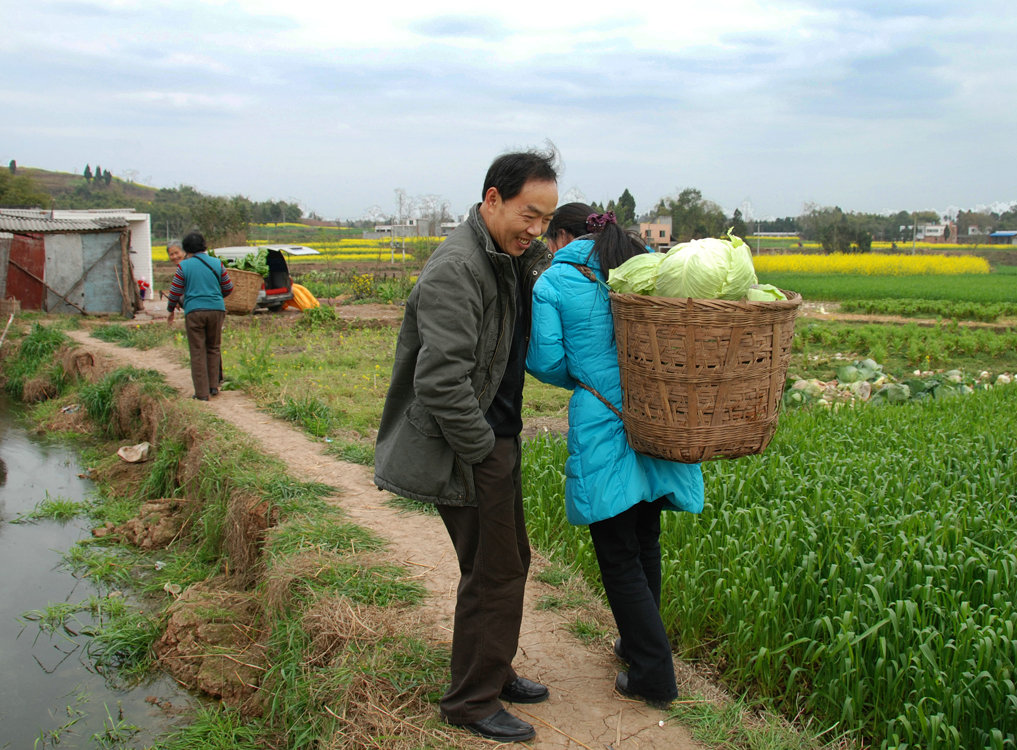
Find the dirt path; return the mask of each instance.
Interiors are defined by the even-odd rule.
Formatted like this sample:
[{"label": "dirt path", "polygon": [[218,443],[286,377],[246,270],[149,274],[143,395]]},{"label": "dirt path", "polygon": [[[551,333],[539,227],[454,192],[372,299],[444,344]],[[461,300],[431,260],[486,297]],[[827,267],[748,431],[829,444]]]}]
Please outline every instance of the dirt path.
[{"label": "dirt path", "polygon": [[[685,728],[669,721],[660,725],[665,715],[638,702],[625,700],[612,691],[613,679],[619,667],[606,644],[586,648],[567,629],[568,621],[563,613],[535,609],[539,597],[555,590],[531,578],[527,590],[519,652],[514,663],[518,673],[549,685],[551,700],[534,706],[508,706],[511,711],[534,724],[538,732],[532,748],[654,748],[680,750],[699,748]],[[391,558],[416,572],[429,593],[420,616],[439,640],[449,641],[458,573],[455,555],[441,521],[435,516],[395,511],[384,502],[391,496],[375,488],[370,468],[340,461],[322,453],[322,446],[288,424],[258,411],[253,402],[240,392],[226,391],[208,403],[207,408],[260,443],[262,451],[283,461],[295,478],[326,483],[341,490],[336,500],[353,521],[388,539]],[[189,370],[181,364],[177,350],[138,350],[120,347],[91,338],[87,331],[73,331],[68,334],[88,350],[125,365],[158,370],[184,398],[192,393]],[[717,690],[695,675],[687,665],[677,664],[681,687],[721,696]],[[539,570],[544,561],[534,558],[534,570]],[[605,623],[611,616],[601,611]]]}]

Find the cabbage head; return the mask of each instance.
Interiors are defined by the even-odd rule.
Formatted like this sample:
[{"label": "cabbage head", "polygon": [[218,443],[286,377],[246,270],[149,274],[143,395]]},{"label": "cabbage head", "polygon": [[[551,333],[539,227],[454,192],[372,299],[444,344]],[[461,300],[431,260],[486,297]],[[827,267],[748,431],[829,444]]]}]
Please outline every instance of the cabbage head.
[{"label": "cabbage head", "polygon": [[612,290],[619,293],[629,293],[647,295],[653,295],[658,268],[664,257],[662,253],[649,252],[634,256],[609,272],[608,283]]},{"label": "cabbage head", "polygon": [[655,291],[656,296],[704,299],[726,299],[737,300],[745,298],[748,289],[758,281],[753,267],[749,248],[741,239],[729,234],[727,239],[706,238],[677,245],[666,254],[658,269]]}]

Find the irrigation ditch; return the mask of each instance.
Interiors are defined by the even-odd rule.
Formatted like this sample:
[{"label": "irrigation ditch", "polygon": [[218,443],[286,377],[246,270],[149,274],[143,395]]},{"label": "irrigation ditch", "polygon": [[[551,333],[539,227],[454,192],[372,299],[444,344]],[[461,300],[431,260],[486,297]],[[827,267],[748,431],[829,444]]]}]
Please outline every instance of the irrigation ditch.
[{"label": "irrigation ditch", "polygon": [[[241,392],[226,392],[206,405],[189,399],[189,372],[171,352],[129,350],[91,338],[87,331],[35,325],[2,350],[4,388],[30,404],[37,430],[81,440],[101,496],[86,509],[93,532],[74,556],[76,567],[105,586],[131,586],[145,604],[134,623],[152,637],[129,653],[111,652],[119,666],[139,674],[161,668],[184,686],[209,698],[189,727],[166,739],[163,748],[188,747],[228,731],[233,747],[480,747],[488,744],[438,721],[436,702],[445,686],[458,569],[439,518],[401,505],[372,486],[369,469],[326,456],[320,443],[258,410]],[[676,718],[614,694],[610,687],[617,669],[609,638],[578,639],[574,625],[577,619],[610,627],[610,613],[577,577],[567,577],[537,557],[528,587],[516,670],[549,685],[553,698],[542,705],[509,707],[539,729],[534,748],[703,748]],[[738,722],[763,725],[773,720],[741,709],[700,670],[679,662],[681,693],[717,712],[736,710]],[[150,459],[133,463],[118,456],[118,449],[146,443],[150,445]]]}]

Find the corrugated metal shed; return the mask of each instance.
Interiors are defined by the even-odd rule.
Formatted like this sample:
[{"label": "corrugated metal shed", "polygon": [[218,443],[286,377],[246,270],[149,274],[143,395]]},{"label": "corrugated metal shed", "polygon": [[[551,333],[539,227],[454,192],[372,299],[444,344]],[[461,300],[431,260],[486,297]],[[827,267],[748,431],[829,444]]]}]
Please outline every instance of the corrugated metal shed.
[{"label": "corrugated metal shed", "polygon": [[39,233],[96,231],[127,228],[128,223],[124,218],[118,217],[80,218],[69,219],[65,218],[50,218],[48,212],[44,213],[32,212],[13,209],[0,209],[0,231],[15,233]]}]

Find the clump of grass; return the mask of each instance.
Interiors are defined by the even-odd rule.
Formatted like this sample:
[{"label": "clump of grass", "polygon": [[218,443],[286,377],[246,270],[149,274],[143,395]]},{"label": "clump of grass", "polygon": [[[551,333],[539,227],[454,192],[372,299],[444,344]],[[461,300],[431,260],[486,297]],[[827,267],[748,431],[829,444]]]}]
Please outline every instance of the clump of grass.
[{"label": "clump of grass", "polygon": [[162,619],[138,610],[125,609],[113,616],[93,631],[87,650],[88,655],[98,669],[109,677],[114,674],[130,682],[135,681],[149,671],[153,663],[152,646],[162,633]]},{"label": "clump of grass", "polygon": [[575,577],[576,573],[570,566],[559,563],[550,563],[542,570],[534,576],[536,580],[557,587],[563,587],[567,584]]},{"label": "clump of grass", "polygon": [[41,633],[53,634],[60,630],[69,630],[69,621],[79,622],[76,615],[87,609],[87,605],[81,603],[61,602],[47,604],[43,609],[30,610],[22,613],[18,619],[24,626],[31,622],[36,623]]},{"label": "clump of grass", "polygon": [[287,695],[287,700],[271,700],[265,710],[271,726],[285,729],[289,748],[325,746],[336,750],[369,747],[433,747],[452,748],[470,746],[475,741],[438,723],[433,706],[445,686],[448,658],[448,649],[405,634],[420,629],[408,610],[362,605],[332,593],[317,600],[302,613],[292,611],[277,620],[269,642],[270,664],[264,683],[272,695]]},{"label": "clump of grass", "polygon": [[543,595],[539,598],[536,605],[536,609],[541,610],[559,610],[576,609],[582,607],[586,604],[586,597],[581,593],[574,591],[564,591]]},{"label": "clump of grass", "polygon": [[177,481],[177,471],[179,463],[186,454],[186,447],[183,441],[178,437],[172,437],[162,441],[158,446],[148,472],[138,491],[139,498],[175,497],[179,489]]},{"label": "clump of grass", "polygon": [[125,586],[131,583],[132,577],[130,568],[116,551],[89,543],[88,540],[83,540],[69,549],[63,556],[64,563],[74,572],[83,574],[95,581],[109,585]]},{"label": "clump of grass", "polygon": [[340,318],[333,307],[326,305],[322,305],[318,307],[304,310],[299,320],[297,321],[296,326],[310,330],[329,329],[333,328],[337,325],[345,325],[344,321]]},{"label": "clump of grass", "polygon": [[306,514],[292,518],[283,524],[275,528],[267,547],[268,553],[274,557],[284,556],[307,551],[350,553],[379,549],[382,545],[381,539],[366,529],[341,520],[339,513],[332,509],[326,513]]},{"label": "clump of grass", "polygon": [[386,504],[402,512],[411,513],[421,513],[427,515],[438,515],[437,505],[431,503],[427,503],[396,496],[385,501]]},{"label": "clump of grass", "polygon": [[568,630],[582,642],[585,644],[589,644],[604,640],[609,634],[608,630],[595,621],[587,620],[580,617],[567,624]]},{"label": "clump of grass", "polygon": [[41,501],[28,513],[19,515],[10,522],[15,523],[23,523],[44,520],[50,520],[65,522],[85,513],[87,509],[84,504],[61,496],[51,497],[48,491],[45,491],[45,498]]},{"label": "clump of grass", "polygon": [[165,596],[166,585],[175,585],[183,589],[212,577],[218,571],[217,559],[211,559],[192,543],[158,551],[158,560],[152,561],[148,556],[134,566],[135,576],[135,585],[139,587],[142,593]]},{"label": "clump of grass", "polygon": [[328,453],[348,462],[366,466],[373,466],[374,462],[374,448],[373,444],[354,441],[339,441],[328,444],[327,453]]},{"label": "clump of grass", "polygon": [[202,705],[197,709],[191,724],[174,732],[153,747],[153,750],[191,750],[196,747],[205,750],[262,750],[265,746],[263,739],[266,732],[263,726],[242,716],[241,712],[220,706],[212,707]]},{"label": "clump of grass", "polygon": [[124,347],[130,347],[145,350],[151,349],[169,342],[175,335],[172,329],[166,326],[148,324],[144,325],[136,324],[106,324],[93,329],[91,333],[92,337]]},{"label": "clump of grass", "polygon": [[325,567],[307,582],[311,588],[326,591],[347,597],[353,601],[380,606],[388,606],[396,604],[416,604],[424,597],[424,590],[421,584],[406,579],[406,570],[391,564],[367,566],[355,563],[336,562]]},{"label": "clump of grass", "polygon": [[4,362],[4,388],[11,395],[21,399],[25,383],[46,369],[52,370],[50,379],[59,381],[56,385],[62,386],[62,374],[53,362],[53,354],[61,346],[70,342],[69,338],[62,332],[53,328],[34,323],[29,334],[22,339],[18,354]]},{"label": "clump of grass", "polygon": [[272,411],[279,417],[296,422],[311,434],[317,437],[325,437],[343,423],[344,417],[342,412],[334,408],[316,396],[303,395],[295,398],[286,398],[281,402],[272,405]]},{"label": "clump of grass", "polygon": [[112,429],[116,398],[120,391],[129,384],[137,383],[143,392],[153,393],[164,392],[168,389],[161,374],[153,370],[141,370],[131,367],[124,367],[110,373],[95,383],[83,385],[80,389],[79,396],[89,417],[108,432]]}]

